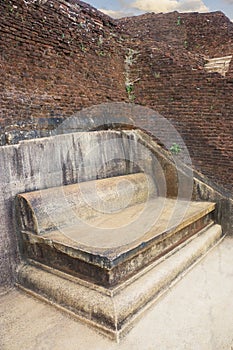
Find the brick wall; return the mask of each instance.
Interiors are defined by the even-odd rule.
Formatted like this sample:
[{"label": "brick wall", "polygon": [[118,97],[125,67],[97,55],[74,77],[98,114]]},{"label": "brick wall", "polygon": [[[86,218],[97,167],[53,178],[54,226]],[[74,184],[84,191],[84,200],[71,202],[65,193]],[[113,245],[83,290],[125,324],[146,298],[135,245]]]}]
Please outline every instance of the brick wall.
[{"label": "brick wall", "polygon": [[[136,53],[134,63],[131,70],[131,80],[135,81],[134,88],[135,102],[144,105],[154,108],[173,123],[182,136],[189,150],[193,164],[196,169],[221,186],[228,190],[233,191],[233,106],[232,61],[229,72],[225,78],[217,73],[207,73],[204,69],[205,57],[217,57],[233,54],[233,24],[220,12],[209,14],[181,14],[175,12],[168,14],[150,14],[132,18],[119,20],[125,31],[129,33],[133,39],[132,46]],[[156,126],[150,125],[152,131]]]},{"label": "brick wall", "polygon": [[69,116],[74,112],[86,106],[108,101],[120,101],[126,98],[123,73],[124,57],[120,54],[122,45],[122,38],[118,37],[116,24],[108,17],[94,9],[84,3],[73,1],[68,2],[51,0],[41,4],[37,2],[31,3],[20,0],[14,1],[0,1],[0,98],[1,102],[0,113],[0,119],[1,129],[13,130],[17,122],[20,129],[31,128],[37,123],[47,127],[44,118],[57,118]]},{"label": "brick wall", "polygon": [[[233,24],[220,12],[209,14],[180,14],[176,12],[168,14],[151,14],[115,21],[79,0],[65,1],[61,0],[41,1],[5,0],[0,3],[0,144],[11,143],[5,132],[17,131],[22,133],[27,132],[28,137],[46,136],[61,121],[83,107],[110,101],[129,101],[125,88],[125,57],[129,48],[135,50],[135,60],[130,67],[129,78],[134,82],[135,103],[154,108],[173,123],[181,134],[188,147],[195,168],[222,187],[233,192],[233,143],[232,139],[233,119],[232,113],[233,79],[233,61],[225,78],[216,73],[210,74],[204,71],[205,57],[215,57],[232,54]],[[153,130],[157,126],[145,124],[145,128]]]}]

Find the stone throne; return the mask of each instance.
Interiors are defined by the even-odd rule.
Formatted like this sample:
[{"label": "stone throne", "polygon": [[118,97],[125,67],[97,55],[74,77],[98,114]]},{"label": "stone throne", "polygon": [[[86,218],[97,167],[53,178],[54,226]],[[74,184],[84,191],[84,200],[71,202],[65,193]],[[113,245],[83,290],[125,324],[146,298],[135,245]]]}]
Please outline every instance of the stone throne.
[{"label": "stone throne", "polygon": [[221,226],[215,222],[215,203],[203,201],[191,201],[193,179],[190,175],[189,168],[176,158],[176,165],[148,134],[136,127],[130,127],[129,119],[123,116],[130,112],[135,115],[135,108],[119,104],[114,104],[114,114],[122,113],[109,122],[109,107],[98,110],[102,117],[97,117],[101,127],[95,125],[93,117],[86,118],[86,112],[70,120],[68,125],[63,125],[49,141],[43,149],[40,171],[49,174],[41,189],[19,194],[16,199],[16,209],[21,257],[21,263],[18,268],[18,285],[24,290],[61,308],[98,329],[105,334],[117,340],[128,331],[135,321],[182,274],[214,245],[218,242],[222,234]]}]

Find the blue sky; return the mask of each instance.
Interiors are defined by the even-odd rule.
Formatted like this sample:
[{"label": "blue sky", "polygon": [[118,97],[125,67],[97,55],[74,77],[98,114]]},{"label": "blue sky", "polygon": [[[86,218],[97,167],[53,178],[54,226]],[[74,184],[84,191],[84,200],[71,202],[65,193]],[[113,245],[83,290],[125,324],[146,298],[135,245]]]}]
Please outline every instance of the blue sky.
[{"label": "blue sky", "polygon": [[120,17],[128,15],[136,15],[141,13],[150,12],[170,12],[176,10],[183,12],[188,12],[192,11],[199,12],[204,12],[221,10],[223,12],[233,21],[233,0],[109,0],[86,0],[86,2],[108,14],[114,17]]}]

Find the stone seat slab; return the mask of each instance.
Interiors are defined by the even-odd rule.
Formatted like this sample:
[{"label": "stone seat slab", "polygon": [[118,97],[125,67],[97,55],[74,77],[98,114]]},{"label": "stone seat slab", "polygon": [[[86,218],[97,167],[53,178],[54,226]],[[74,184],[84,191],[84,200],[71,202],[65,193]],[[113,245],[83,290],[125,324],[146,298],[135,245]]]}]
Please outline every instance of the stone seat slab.
[{"label": "stone seat slab", "polygon": [[184,241],[205,227],[213,223],[211,216],[215,207],[215,203],[205,202],[192,202],[158,197],[149,200],[145,203],[140,203],[113,214],[106,214],[100,213],[98,217],[77,226],[71,225],[61,229],[48,232],[42,235],[37,235],[26,231],[22,231],[24,246],[24,255],[30,258],[60,270],[104,286],[113,286],[128,278]]}]

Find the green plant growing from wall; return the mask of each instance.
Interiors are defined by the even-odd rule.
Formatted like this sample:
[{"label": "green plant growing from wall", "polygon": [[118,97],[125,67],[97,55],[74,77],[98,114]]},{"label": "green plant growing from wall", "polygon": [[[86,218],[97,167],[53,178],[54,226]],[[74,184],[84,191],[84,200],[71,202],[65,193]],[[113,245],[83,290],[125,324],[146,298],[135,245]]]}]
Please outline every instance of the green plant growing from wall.
[{"label": "green plant growing from wall", "polygon": [[130,94],[129,99],[130,102],[134,103],[136,98],[137,97],[133,94]]},{"label": "green plant growing from wall", "polygon": [[141,79],[136,79],[135,81],[126,83],[125,85],[127,94],[128,94],[129,101],[133,103],[135,101],[136,97],[134,91],[134,83],[139,80]]},{"label": "green plant growing from wall", "polygon": [[175,155],[177,155],[181,152],[181,148],[180,145],[176,144],[178,143],[173,143],[171,147],[170,148],[171,153]]},{"label": "green plant growing from wall", "polygon": [[99,45],[97,46],[102,46],[103,44],[103,38],[100,34],[97,44]]},{"label": "green plant growing from wall", "polygon": [[9,5],[8,8],[11,13],[13,13],[15,8],[17,8],[17,6],[15,6]]},{"label": "green plant growing from wall", "polygon": [[181,18],[182,17],[178,16],[177,21],[177,26],[180,26],[181,24]]},{"label": "green plant growing from wall", "polygon": [[131,85],[126,85],[126,90],[129,96],[133,91],[134,89],[133,85],[129,84]]},{"label": "green plant growing from wall", "polygon": [[187,50],[188,46],[188,41],[186,39],[184,42],[184,48],[186,48]]},{"label": "green plant growing from wall", "polygon": [[82,52],[85,52],[86,50],[86,49],[83,43],[80,43],[80,47]]},{"label": "green plant growing from wall", "polygon": [[106,56],[106,55],[104,51],[100,51],[99,50],[98,55],[102,57]]},{"label": "green plant growing from wall", "polygon": [[160,72],[155,72],[154,75],[156,79],[159,79],[160,77]]},{"label": "green plant growing from wall", "polygon": [[85,28],[85,23],[81,22],[80,22],[76,25],[79,25],[77,26],[83,29]]},{"label": "green plant growing from wall", "polygon": [[139,52],[130,48],[127,51],[127,53],[125,59],[125,88],[130,102],[134,103],[136,97],[134,93],[135,87],[134,89],[134,85],[138,80],[139,82],[140,78],[135,78],[137,79],[132,80],[130,76],[131,76],[131,70],[134,63],[136,63],[137,59],[137,56]]},{"label": "green plant growing from wall", "polygon": [[129,101],[133,103],[135,101],[136,97],[134,93],[134,87],[132,83],[127,84],[129,85],[126,84],[126,91],[128,95]]}]

